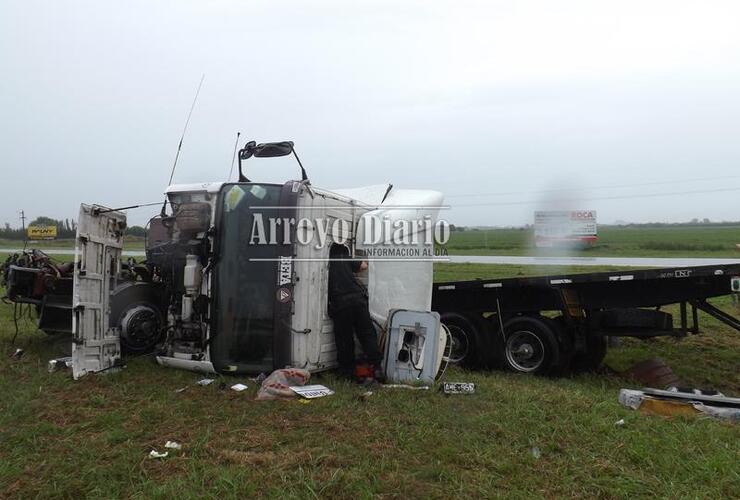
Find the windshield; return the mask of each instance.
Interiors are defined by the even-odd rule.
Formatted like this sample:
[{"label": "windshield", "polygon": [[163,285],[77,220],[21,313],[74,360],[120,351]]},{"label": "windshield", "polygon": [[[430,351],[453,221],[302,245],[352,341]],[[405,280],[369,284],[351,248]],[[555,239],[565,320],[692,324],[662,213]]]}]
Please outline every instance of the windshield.
[{"label": "windshield", "polygon": [[221,188],[220,199],[217,252],[218,256],[214,285],[213,334],[211,342],[211,360],[217,371],[260,372],[273,370],[274,353],[273,339],[274,323],[274,305],[276,289],[276,268],[277,246],[268,244],[257,244],[257,238],[252,240],[256,213],[267,225],[271,217],[276,217],[280,198],[281,185],[227,184]]}]

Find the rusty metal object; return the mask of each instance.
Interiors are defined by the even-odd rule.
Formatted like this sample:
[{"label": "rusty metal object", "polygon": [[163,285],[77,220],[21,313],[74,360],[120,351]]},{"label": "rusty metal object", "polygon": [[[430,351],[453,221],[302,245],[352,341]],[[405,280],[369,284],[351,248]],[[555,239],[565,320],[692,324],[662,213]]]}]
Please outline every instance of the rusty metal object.
[{"label": "rusty metal object", "polygon": [[663,388],[681,385],[680,379],[664,361],[656,358],[643,361],[637,363],[622,373],[622,375],[633,379],[649,387],[658,387]]}]

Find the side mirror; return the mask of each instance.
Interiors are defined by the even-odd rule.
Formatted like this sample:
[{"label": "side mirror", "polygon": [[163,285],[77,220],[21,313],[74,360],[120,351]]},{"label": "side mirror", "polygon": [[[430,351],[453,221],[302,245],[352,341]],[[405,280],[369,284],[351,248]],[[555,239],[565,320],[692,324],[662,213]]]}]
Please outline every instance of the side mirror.
[{"label": "side mirror", "polygon": [[251,158],[252,156],[262,158],[286,156],[292,153],[296,158],[302,171],[302,180],[307,181],[308,179],[305,171],[294,149],[294,143],[291,141],[287,141],[257,144],[256,141],[249,141],[239,152],[238,156],[239,160],[239,182],[250,182],[243,173],[242,168],[242,161]]}]

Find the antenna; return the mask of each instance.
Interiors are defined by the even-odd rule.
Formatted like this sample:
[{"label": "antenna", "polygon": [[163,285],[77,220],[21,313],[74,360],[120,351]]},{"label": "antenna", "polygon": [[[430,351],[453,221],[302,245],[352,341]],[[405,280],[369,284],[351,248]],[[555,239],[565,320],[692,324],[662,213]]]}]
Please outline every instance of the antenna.
[{"label": "antenna", "polygon": [[181,150],[184,138],[186,132],[200,91],[204,80],[205,74],[202,74],[197,90],[189,111],[183,130],[178,146],[172,169],[168,184],[171,184],[179,157]]},{"label": "antenna", "polygon": [[[181,150],[184,138],[198,97],[206,74],[202,74],[197,90],[189,111],[181,136],[172,168],[170,177],[168,182],[168,186],[171,184],[174,176],[174,174]],[[167,202],[166,196],[161,212],[164,217],[165,214],[165,210]]]},{"label": "antenna", "polygon": [[232,156],[231,166],[229,174],[226,181],[230,181],[233,172],[236,155],[240,134],[240,132],[237,132],[236,138],[233,151]]}]

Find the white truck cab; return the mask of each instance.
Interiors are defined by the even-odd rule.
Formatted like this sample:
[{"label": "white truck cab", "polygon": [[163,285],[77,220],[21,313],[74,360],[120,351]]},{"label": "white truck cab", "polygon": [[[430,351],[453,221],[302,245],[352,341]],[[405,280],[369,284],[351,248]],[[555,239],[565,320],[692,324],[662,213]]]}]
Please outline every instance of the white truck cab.
[{"label": "white truck cab", "polygon": [[[290,366],[315,372],[336,367],[333,323],[327,312],[329,255],[332,244],[345,244],[356,258],[369,261],[368,269],[360,278],[367,285],[370,312],[379,332],[389,331],[388,318],[396,310],[429,312],[431,306],[433,241],[431,235],[442,200],[441,192],[395,189],[387,185],[333,191],[316,188],[305,179],[276,184],[251,182],[240,171],[240,181],[171,185],[166,190],[168,210],[151,219],[146,247],[147,261],[133,273],[136,287],[128,283],[126,296],[115,294],[120,286],[116,263],[123,246],[121,237],[114,237],[109,228],[126,226],[123,213],[83,204],[80,214],[75,277],[75,377],[120,363],[118,342],[138,348],[157,346],[157,360],[161,365],[207,372],[234,373],[259,373]],[[437,315],[436,326],[427,327],[416,321],[406,330],[422,332],[419,337],[434,345],[436,374],[445,340]],[[409,346],[396,339],[393,351],[412,349],[419,351],[409,359],[418,369],[423,346],[406,334]],[[90,284],[91,275],[82,271],[91,263],[91,248],[97,260],[108,262],[106,275],[95,269],[95,284]],[[273,145],[292,148],[292,143],[251,144],[256,157]],[[88,288],[95,288],[99,303],[92,308]],[[87,326],[94,315],[97,327]]]}]

